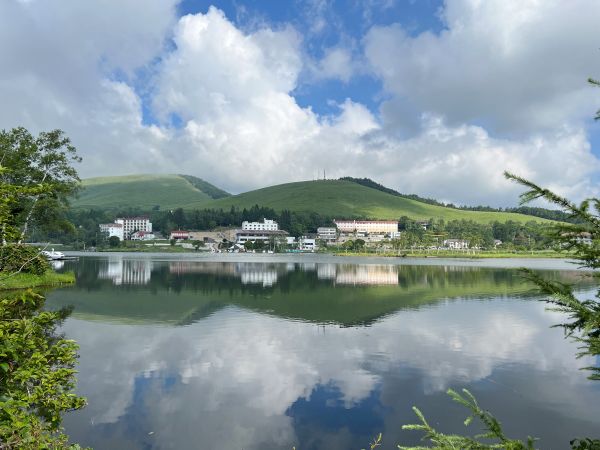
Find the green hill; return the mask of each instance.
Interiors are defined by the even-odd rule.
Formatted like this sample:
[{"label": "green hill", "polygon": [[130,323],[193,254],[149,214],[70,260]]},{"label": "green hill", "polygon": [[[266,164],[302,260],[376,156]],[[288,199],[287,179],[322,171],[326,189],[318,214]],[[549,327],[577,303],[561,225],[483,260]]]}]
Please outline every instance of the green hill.
[{"label": "green hill", "polygon": [[182,208],[190,209],[195,208],[202,208],[214,198],[221,198],[229,194],[199,178],[177,175],[130,175],[128,176],[102,177],[85,179],[79,196],[71,202],[74,208],[87,208],[114,209],[134,207],[149,211],[157,206],[161,209]]},{"label": "green hill", "polygon": [[256,204],[272,208],[278,211],[285,209],[296,211],[314,212],[332,217],[349,218],[397,219],[402,216],[408,216],[414,219],[442,218],[446,220],[463,219],[486,223],[497,220],[503,222],[509,220],[520,222],[536,221],[541,222],[547,220],[522,214],[499,212],[477,211],[469,211],[428,204],[390,194],[346,180],[321,180],[290,183],[264,188],[225,198],[211,201],[207,207],[228,209],[232,206],[239,208],[249,208]]},{"label": "green hill", "polygon": [[233,206],[240,209],[249,208],[255,205],[272,208],[278,211],[285,209],[300,212],[315,212],[329,217],[348,218],[397,219],[402,216],[418,219],[442,218],[446,220],[465,219],[481,223],[511,220],[521,222],[546,220],[528,215],[504,212],[462,210],[426,203],[347,180],[323,180],[288,183],[264,188],[233,196],[201,179],[185,175],[132,175],[126,176],[92,178],[83,180],[83,188],[78,197],[72,202],[75,209],[92,208],[103,209],[138,208],[147,212],[157,207],[161,210],[177,208],[192,209],[214,208],[228,210]]}]

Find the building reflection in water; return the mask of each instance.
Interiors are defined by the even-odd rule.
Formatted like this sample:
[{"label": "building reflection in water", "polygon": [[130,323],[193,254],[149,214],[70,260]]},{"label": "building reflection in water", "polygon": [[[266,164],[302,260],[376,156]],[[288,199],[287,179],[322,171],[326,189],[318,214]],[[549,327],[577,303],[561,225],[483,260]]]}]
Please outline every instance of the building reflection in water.
[{"label": "building reflection in water", "polygon": [[398,266],[390,265],[345,265],[343,266],[336,266],[335,283],[346,285],[398,285]]},{"label": "building reflection in water", "polygon": [[322,263],[298,264],[288,264],[240,262],[241,263],[218,262],[171,261],[167,263],[155,263],[150,259],[125,259],[119,255],[112,255],[99,267],[98,278],[110,280],[116,285],[142,285],[150,283],[152,270],[168,264],[168,273],[175,275],[210,274],[237,277],[242,284],[257,284],[267,288],[276,285],[280,278],[299,269],[303,272],[315,274],[320,281],[330,281],[334,284],[345,285],[398,285],[399,265],[363,265]]},{"label": "building reflection in water", "polygon": [[331,280],[334,284],[351,285],[398,285],[399,266],[393,265],[364,265],[320,263],[297,264],[291,263],[283,264],[242,262],[244,263],[204,263],[181,261],[174,261],[169,263],[169,272],[173,274],[208,274],[231,275],[239,278],[242,284],[260,284],[264,287],[270,287],[276,284],[281,276],[285,276],[287,273],[299,270],[310,273],[316,273],[318,280]]},{"label": "building reflection in water", "polygon": [[150,282],[153,264],[151,260],[141,259],[135,259],[129,260],[117,255],[112,255],[107,259],[107,264],[101,266],[98,274],[98,278],[111,280],[116,285],[125,285],[129,284],[138,285],[143,285]]}]

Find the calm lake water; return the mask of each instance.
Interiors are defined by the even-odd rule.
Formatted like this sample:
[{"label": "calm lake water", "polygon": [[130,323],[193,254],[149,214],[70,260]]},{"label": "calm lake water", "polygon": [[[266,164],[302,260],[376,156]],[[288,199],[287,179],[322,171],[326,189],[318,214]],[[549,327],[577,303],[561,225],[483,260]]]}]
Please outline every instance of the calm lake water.
[{"label": "calm lake water", "polygon": [[[67,415],[64,424],[73,441],[97,449],[323,449],[363,449],[381,431],[385,448],[419,443],[420,433],[401,430],[401,425],[416,422],[411,406],[418,406],[433,425],[444,431],[464,432],[465,410],[453,403],[445,393],[448,388],[467,388],[501,420],[509,436],[524,438],[529,434],[540,438],[539,448],[568,448],[569,439],[582,436],[600,437],[600,382],[590,382],[580,368],[600,362],[588,359],[575,359],[576,345],[564,339],[562,330],[549,328],[564,317],[548,310],[515,269],[526,264],[551,277],[577,283],[581,296],[593,292],[593,286],[564,261],[516,261],[398,260],[323,257],[314,255],[195,258],[191,256],[112,255],[87,257],[67,262],[61,270],[75,270],[78,285],[48,293],[49,308],[75,306],[62,331],[80,344],[78,390],[90,403],[85,409]],[[473,424],[466,431],[481,431]]]}]

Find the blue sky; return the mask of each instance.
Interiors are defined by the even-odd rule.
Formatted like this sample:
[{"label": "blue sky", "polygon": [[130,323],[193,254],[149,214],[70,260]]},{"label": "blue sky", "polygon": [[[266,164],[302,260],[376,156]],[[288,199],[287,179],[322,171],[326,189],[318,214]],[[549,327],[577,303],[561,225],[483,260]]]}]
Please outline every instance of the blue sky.
[{"label": "blue sky", "polygon": [[[221,9],[232,22],[242,29],[252,29],[259,23],[266,23],[275,28],[291,24],[305,37],[303,49],[312,57],[316,59],[323,58],[324,49],[340,45],[346,45],[350,42],[358,47],[367,30],[374,25],[384,25],[401,24],[413,35],[428,31],[436,33],[443,29],[443,23],[439,16],[439,12],[444,2],[438,0],[364,1],[355,0],[341,1],[285,1],[269,0],[237,1],[231,0],[214,2],[201,0],[185,0],[177,6],[179,15],[206,13],[211,4]],[[350,98],[367,106],[376,115],[379,105],[385,95],[382,91],[381,82],[371,74],[361,74],[348,81],[332,80],[304,80],[292,93],[301,106],[310,108],[318,114],[331,114],[336,112],[338,108],[331,102],[342,103],[346,98]],[[320,7],[326,24],[325,28],[318,33],[311,31],[315,13],[319,14]]]},{"label": "blue sky", "polygon": [[4,128],[22,125],[35,132],[59,127],[67,132],[84,158],[79,171],[84,177],[140,173],[189,173],[235,193],[279,183],[312,179],[325,169],[330,177],[351,176],[368,177],[397,190],[460,204],[515,205],[520,189],[504,180],[503,170],[513,171],[575,199],[600,195],[600,125],[591,119],[600,105],[600,90],[585,83],[588,76],[600,76],[597,20],[600,3],[594,0],[485,0],[384,0],[226,1],[164,0],[156,3],[127,0],[108,4],[92,0],[8,0],[0,3],[0,48],[5,62],[0,68],[0,122]]}]

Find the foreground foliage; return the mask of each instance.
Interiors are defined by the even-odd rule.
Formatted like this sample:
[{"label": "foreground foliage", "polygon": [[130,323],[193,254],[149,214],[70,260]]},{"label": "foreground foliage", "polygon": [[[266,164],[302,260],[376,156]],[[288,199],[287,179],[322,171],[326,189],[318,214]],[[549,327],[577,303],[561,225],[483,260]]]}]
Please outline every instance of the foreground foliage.
[{"label": "foreground foliage", "polygon": [[[61,428],[62,413],[84,407],[85,399],[74,395],[77,352],[77,344],[57,334],[57,329],[70,312],[67,308],[60,311],[43,311],[44,297],[28,290],[15,293],[2,292],[0,299],[0,449],[50,449],[79,448],[70,445]],[[79,161],[75,149],[60,130],[40,133],[36,138],[23,128],[17,128],[8,132],[0,131],[0,260],[0,286],[2,290],[48,282],[72,281],[72,275],[56,274],[50,272],[48,263],[37,248],[21,245],[34,227],[50,229],[70,226],[64,221],[61,213],[68,204],[68,196],[76,191],[79,178],[70,163]]]},{"label": "foreground foliage", "polygon": [[[472,437],[457,435],[446,435],[436,430],[429,424],[420,410],[413,406],[413,410],[421,422],[417,424],[404,425],[402,429],[421,431],[425,433],[424,439],[430,440],[434,447],[406,447],[398,446],[399,449],[408,450],[416,450],[429,448],[440,449],[467,449],[471,450],[488,449],[501,449],[514,450],[533,449],[534,439],[528,437],[527,442],[511,439],[505,436],[499,421],[487,411],[481,408],[472,394],[464,388],[462,396],[450,388],[447,393],[453,400],[467,408],[471,413],[464,421],[465,426],[471,424],[474,419],[478,419],[483,425],[485,432]],[[492,441],[484,444],[482,440]]]},{"label": "foreground foliage", "polygon": [[44,301],[42,296],[29,290],[0,300],[0,449],[25,448],[37,449],[78,448],[67,444],[67,438],[61,431],[61,413],[82,408],[86,401],[73,393],[75,386],[75,367],[78,346],[74,341],[65,339],[56,333],[56,329],[69,314],[69,310],[53,311],[41,311]]},{"label": "foreground foliage", "polygon": [[9,170],[0,170],[0,180],[3,192],[10,191],[12,201],[8,204],[9,214],[3,217],[6,223],[19,231],[18,241],[22,242],[30,235],[33,228],[47,230],[63,230],[72,229],[72,225],[65,219],[64,214],[69,204],[69,197],[77,191],[80,180],[73,164],[81,161],[75,148],[62,130],[42,132],[35,136],[23,127],[0,131],[0,159],[2,166]]},{"label": "foreground foliage", "polygon": [[[554,193],[520,177],[507,173],[507,177],[527,187],[528,191],[521,195],[522,202],[526,203],[536,199],[541,198],[559,206],[572,217],[578,219],[578,223],[558,223],[551,228],[551,237],[561,250],[571,252],[571,258],[579,262],[580,267],[593,270],[589,275],[600,279],[600,273],[596,271],[600,265],[600,199],[588,199],[578,205]],[[523,270],[525,277],[534,282],[545,296],[545,300],[552,305],[552,309],[565,313],[570,321],[555,326],[563,328],[568,336],[580,344],[580,351],[578,356],[600,356],[600,290],[593,299],[586,299],[582,300],[576,297],[571,286],[566,284],[547,280],[528,270]],[[589,379],[600,380],[600,367],[587,367],[591,372]],[[582,236],[590,236],[591,242],[583,240]]]},{"label": "foreground foliage", "polygon": [[[37,275],[42,275],[47,272],[50,268],[48,261],[40,253],[39,249],[35,247],[20,245],[7,245],[0,246],[0,272],[8,274],[16,274],[22,272]],[[0,286],[2,283],[3,277],[0,275]]]}]

